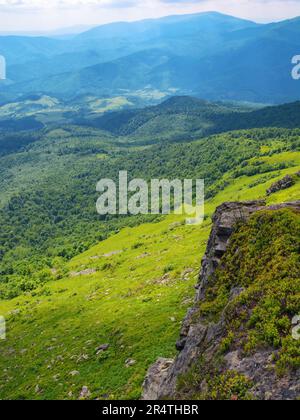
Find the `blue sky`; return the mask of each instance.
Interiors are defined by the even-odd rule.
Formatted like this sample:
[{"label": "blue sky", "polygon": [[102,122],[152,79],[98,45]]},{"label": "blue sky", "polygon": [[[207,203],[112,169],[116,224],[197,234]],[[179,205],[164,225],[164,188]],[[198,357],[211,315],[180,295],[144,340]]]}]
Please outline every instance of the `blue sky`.
[{"label": "blue sky", "polygon": [[46,31],[64,27],[70,27],[78,25],[91,25],[123,20],[134,20],[164,16],[174,14],[190,13],[213,10],[261,22],[276,21],[297,16],[300,16],[300,0],[0,0],[0,13],[1,31]]}]

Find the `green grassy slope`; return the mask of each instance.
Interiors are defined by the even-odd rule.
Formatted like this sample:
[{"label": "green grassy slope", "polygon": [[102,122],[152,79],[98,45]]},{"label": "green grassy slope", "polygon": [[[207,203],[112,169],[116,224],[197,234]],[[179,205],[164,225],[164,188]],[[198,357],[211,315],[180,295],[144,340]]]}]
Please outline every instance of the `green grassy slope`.
[{"label": "green grassy slope", "polygon": [[[30,290],[51,277],[50,268],[57,257],[67,260],[85,250],[125,226],[132,226],[145,221],[149,221],[149,217],[101,218],[96,214],[95,205],[98,196],[95,190],[96,184],[101,178],[111,178],[117,180],[119,170],[128,170],[130,178],[143,178],[147,180],[154,178],[205,178],[207,198],[211,198],[231,185],[238,183],[243,187],[243,177],[252,177],[258,173],[263,180],[271,180],[285,169],[296,170],[299,145],[299,130],[275,129],[248,130],[222,134],[199,140],[192,143],[159,145],[147,148],[128,149],[114,144],[109,136],[98,136],[90,129],[83,129],[75,134],[71,131],[50,131],[45,139],[32,145],[26,152],[11,155],[1,159],[1,171],[3,176],[0,215],[1,226],[0,243],[1,276],[0,289],[0,296],[12,297],[23,291]],[[227,191],[223,199],[232,198]]]},{"label": "green grassy slope", "polygon": [[[274,182],[288,173],[295,173],[300,170],[300,152],[286,151],[279,152],[285,139],[278,139],[271,144],[273,152],[278,145],[277,153],[270,154],[269,146],[263,145],[260,158],[250,158],[243,168],[260,167],[259,173],[237,174],[234,168],[224,174],[224,183],[217,194],[206,203],[207,221],[201,226],[188,226],[182,223],[184,217],[171,215],[159,222],[124,230],[75,258],[62,267],[53,267],[53,275],[60,278],[15,299],[0,302],[0,313],[7,318],[8,340],[0,342],[0,359],[1,375],[0,398],[78,398],[83,386],[88,386],[91,394],[88,398],[139,398],[142,381],[147,368],[159,356],[172,356],[181,321],[194,295],[193,288],[210,229],[210,218],[216,206],[227,200],[247,200],[265,197],[266,189]],[[299,198],[300,184],[298,179],[296,184],[288,190],[281,191],[268,198],[268,203],[288,201]],[[104,343],[110,344],[109,351],[96,355],[95,348]],[[131,367],[125,367],[128,358],[136,361]],[[281,167],[283,160],[287,165]]]}]

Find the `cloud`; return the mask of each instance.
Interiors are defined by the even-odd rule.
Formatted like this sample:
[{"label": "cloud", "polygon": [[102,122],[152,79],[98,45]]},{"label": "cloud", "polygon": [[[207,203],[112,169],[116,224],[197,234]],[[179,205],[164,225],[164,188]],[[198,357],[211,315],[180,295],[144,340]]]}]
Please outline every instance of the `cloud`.
[{"label": "cloud", "polygon": [[[53,9],[62,8],[66,9],[68,8],[72,9],[76,7],[117,8],[123,8],[136,6],[137,7],[149,6],[150,0],[0,0],[0,10],[7,8],[11,8],[15,10],[20,9]],[[229,3],[231,6],[235,4],[236,8],[250,5],[255,8],[256,6],[270,4],[277,4],[281,3],[283,8],[287,4],[299,4],[300,0],[152,0],[154,7],[158,4],[165,5],[171,5],[187,7],[187,5],[198,5],[199,7],[206,6],[216,7],[224,5],[224,3]]]},{"label": "cloud", "polygon": [[16,9],[24,8],[29,9],[47,9],[64,8],[85,7],[89,6],[94,7],[119,7],[121,8],[130,6],[136,4],[138,0],[50,0],[52,1],[46,0],[0,0],[0,9],[3,7],[10,7]]}]

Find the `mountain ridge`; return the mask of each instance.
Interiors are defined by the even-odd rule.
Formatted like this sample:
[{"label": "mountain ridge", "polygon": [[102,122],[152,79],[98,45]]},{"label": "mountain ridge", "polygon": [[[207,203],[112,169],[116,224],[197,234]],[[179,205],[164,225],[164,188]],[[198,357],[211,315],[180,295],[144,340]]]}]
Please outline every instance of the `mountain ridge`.
[{"label": "mountain ridge", "polygon": [[[0,37],[0,51],[7,55],[8,67],[8,76],[11,80],[11,85],[6,87],[7,92],[14,95],[40,92],[50,94],[59,93],[68,98],[74,97],[77,92],[117,95],[122,94],[122,90],[139,91],[149,87],[153,90],[177,89],[180,94],[201,96],[211,100],[222,99],[272,103],[286,102],[297,99],[299,95],[299,88],[291,76],[291,59],[297,52],[297,39],[300,34],[299,19],[286,20],[278,23],[260,24],[222,14],[209,13],[169,17],[144,21],[116,23],[100,26],[71,39],[61,40],[42,38],[11,38]],[[257,50],[265,53],[257,56]],[[152,57],[150,63],[148,56]]]}]

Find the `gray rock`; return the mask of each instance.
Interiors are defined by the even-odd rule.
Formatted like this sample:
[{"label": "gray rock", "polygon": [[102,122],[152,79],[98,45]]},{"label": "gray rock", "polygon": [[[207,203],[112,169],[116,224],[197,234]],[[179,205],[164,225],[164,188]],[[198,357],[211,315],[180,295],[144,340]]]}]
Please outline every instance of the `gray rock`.
[{"label": "gray rock", "polygon": [[300,393],[300,369],[292,373],[287,372],[284,376],[280,377],[275,373],[273,358],[273,351],[269,350],[259,351],[249,357],[243,358],[238,351],[232,352],[226,355],[225,359],[227,363],[227,369],[235,371],[246,376],[255,384],[251,391],[255,398],[259,400],[296,400]]},{"label": "gray rock", "polygon": [[151,366],[147,374],[143,384],[143,391],[142,400],[157,400],[159,396],[160,392],[160,388],[161,384],[167,376],[169,368],[173,365],[174,361],[173,359],[169,359],[159,358],[154,365]]},{"label": "gray rock", "polygon": [[85,276],[93,274],[97,272],[97,270],[92,268],[90,268],[77,272],[71,272],[70,275],[72,277]]},{"label": "gray rock", "polygon": [[79,396],[79,400],[80,398],[81,400],[89,398],[91,395],[91,394],[87,386],[83,386]]},{"label": "gray rock", "polygon": [[127,359],[125,362],[126,367],[131,367],[135,365],[136,363],[137,362],[133,359]]},{"label": "gray rock", "polygon": [[73,371],[72,371],[68,374],[73,377],[78,375],[81,373],[79,371],[75,370]]},{"label": "gray rock", "polygon": [[289,188],[295,184],[295,181],[293,177],[289,175],[287,175],[282,179],[272,184],[270,188],[267,190],[267,194],[268,196],[279,191],[284,190]]},{"label": "gray rock", "polygon": [[42,390],[39,385],[36,385],[35,388],[35,393],[37,394],[41,394],[42,392]]},{"label": "gray rock", "polygon": [[96,354],[98,355],[108,350],[110,346],[109,344],[104,344],[100,345],[100,346],[96,348]]}]

